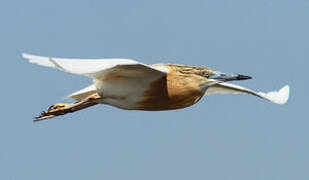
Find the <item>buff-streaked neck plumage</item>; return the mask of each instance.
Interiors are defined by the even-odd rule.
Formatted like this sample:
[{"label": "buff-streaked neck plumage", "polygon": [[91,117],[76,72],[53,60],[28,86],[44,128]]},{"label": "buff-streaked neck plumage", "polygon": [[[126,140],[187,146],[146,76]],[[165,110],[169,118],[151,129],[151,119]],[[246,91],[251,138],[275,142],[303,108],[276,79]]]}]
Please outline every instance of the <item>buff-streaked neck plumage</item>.
[{"label": "buff-streaked neck plumage", "polygon": [[209,68],[194,66],[190,66],[174,64],[154,64],[153,67],[161,69],[165,69],[167,71],[167,75],[150,84],[149,88],[144,92],[143,96],[144,96],[143,100],[138,103],[140,110],[164,110],[177,109],[187,107],[192,105],[199,101],[204,94],[205,90],[204,85],[209,81],[208,78],[217,71]]}]

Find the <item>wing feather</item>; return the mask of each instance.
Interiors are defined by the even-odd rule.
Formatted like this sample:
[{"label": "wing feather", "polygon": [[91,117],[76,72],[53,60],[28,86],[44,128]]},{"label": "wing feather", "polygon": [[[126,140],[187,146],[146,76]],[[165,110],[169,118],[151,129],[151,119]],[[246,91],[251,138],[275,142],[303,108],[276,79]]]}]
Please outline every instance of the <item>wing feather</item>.
[{"label": "wing feather", "polygon": [[250,94],[267,100],[274,103],[279,104],[285,104],[287,101],[289,97],[289,86],[287,85],[282,88],[278,91],[274,91],[266,93],[262,92],[256,92],[252,90],[236,85],[228,83],[220,83],[209,87],[206,91],[206,94]]},{"label": "wing feather", "polygon": [[104,78],[104,76],[109,75],[109,72],[126,73],[129,71],[120,71],[122,70],[129,69],[137,71],[143,72],[147,71],[156,72],[161,75],[165,75],[166,73],[160,70],[145,64],[129,59],[115,59],[117,58],[111,59],[71,59],[57,58],[37,56],[23,53],[25,54],[22,54],[24,58],[29,60],[29,62],[37,64],[43,66],[55,68],[59,70],[75,74],[82,75],[98,79]]}]

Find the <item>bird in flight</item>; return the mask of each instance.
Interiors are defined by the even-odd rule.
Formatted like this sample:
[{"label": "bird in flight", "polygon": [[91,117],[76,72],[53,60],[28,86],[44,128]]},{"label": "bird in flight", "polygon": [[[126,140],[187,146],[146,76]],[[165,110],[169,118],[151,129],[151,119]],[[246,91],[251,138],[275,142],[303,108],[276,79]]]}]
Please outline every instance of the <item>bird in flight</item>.
[{"label": "bird in flight", "polygon": [[123,109],[132,110],[146,110],[150,111],[169,110],[184,108],[193,105],[199,101],[203,95],[232,93],[233,94],[250,94],[277,104],[285,104],[289,96],[289,85],[285,86],[278,91],[268,92],[270,93],[257,92],[234,84],[226,83],[229,81],[251,79],[251,77],[237,74],[226,74],[210,68],[206,67],[172,64],[156,64],[148,65],[129,59],[71,59],[44,57],[27,54],[23,54],[24,58],[29,60],[29,62],[44,66],[55,68],[66,72],[89,77],[93,79],[93,84],[67,96],[74,99],[76,103],[66,104],[56,104],[51,106],[48,110],[44,111],[36,117],[35,121],[43,120],[57,116],[78,111],[98,104],[106,104]]}]

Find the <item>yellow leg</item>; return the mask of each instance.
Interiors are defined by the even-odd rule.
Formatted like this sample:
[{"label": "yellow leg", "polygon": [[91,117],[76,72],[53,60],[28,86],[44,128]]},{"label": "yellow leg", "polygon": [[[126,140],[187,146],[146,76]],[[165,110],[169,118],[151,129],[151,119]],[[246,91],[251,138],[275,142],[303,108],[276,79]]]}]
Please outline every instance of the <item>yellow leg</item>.
[{"label": "yellow leg", "polygon": [[47,111],[43,111],[38,117],[35,117],[35,122],[37,121],[44,120],[55,117],[56,116],[63,115],[84,109],[97,104],[94,100],[102,98],[96,93],[95,93],[80,101],[72,104],[56,104],[51,106]]}]

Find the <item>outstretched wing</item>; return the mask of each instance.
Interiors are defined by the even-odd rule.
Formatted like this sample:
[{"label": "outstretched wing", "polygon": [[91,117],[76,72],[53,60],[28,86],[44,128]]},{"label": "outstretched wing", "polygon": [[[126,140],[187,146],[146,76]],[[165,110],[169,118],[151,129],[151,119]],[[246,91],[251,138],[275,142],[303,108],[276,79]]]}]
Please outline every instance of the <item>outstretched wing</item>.
[{"label": "outstretched wing", "polygon": [[37,56],[28,54],[22,54],[24,58],[29,60],[29,62],[37,64],[43,66],[55,68],[63,71],[75,74],[87,76],[96,79],[107,79],[111,76],[115,76],[115,75],[123,77],[142,77],[146,73],[150,73],[154,76],[162,77],[167,73],[165,72],[145,64],[129,59],[71,59],[57,58]]},{"label": "outstretched wing", "polygon": [[206,94],[230,94],[228,93],[235,94],[250,94],[267,100],[277,104],[285,104],[287,101],[289,97],[289,86],[287,85],[282,88],[278,91],[274,91],[266,93],[262,92],[256,92],[252,90],[236,85],[228,83],[220,83],[209,87],[206,91]]}]

